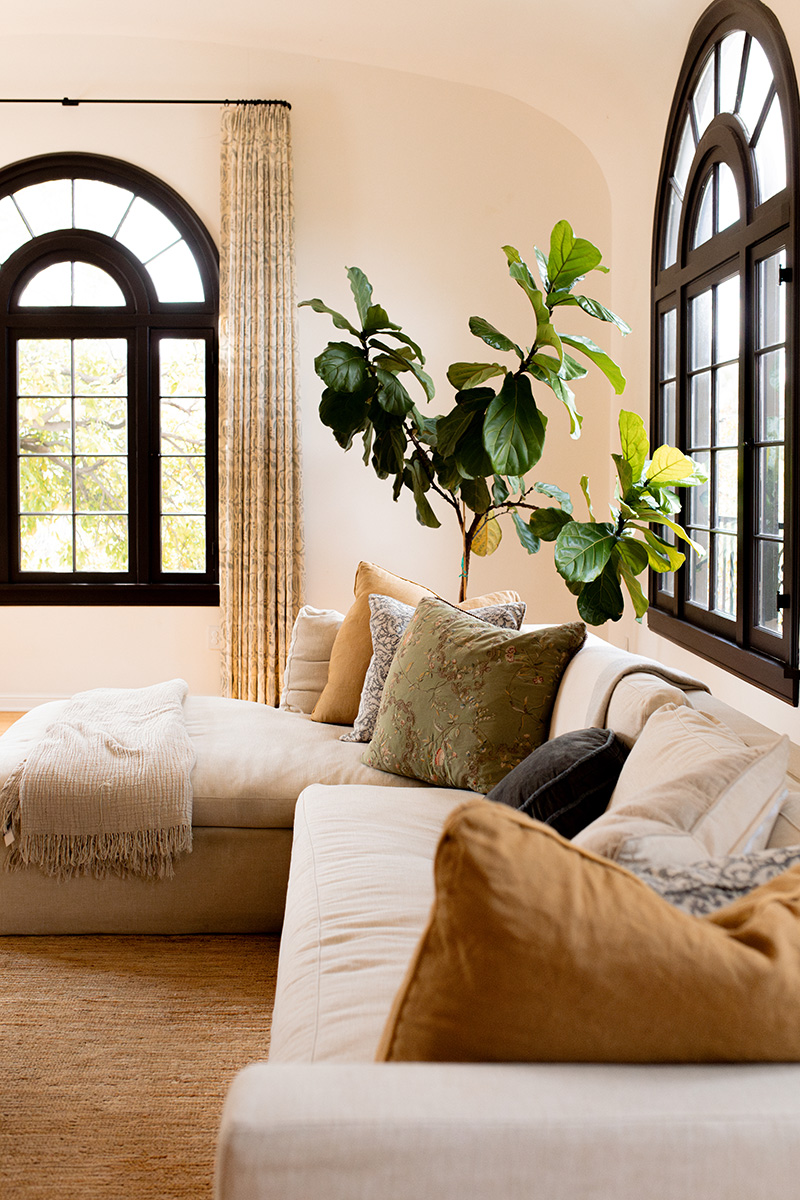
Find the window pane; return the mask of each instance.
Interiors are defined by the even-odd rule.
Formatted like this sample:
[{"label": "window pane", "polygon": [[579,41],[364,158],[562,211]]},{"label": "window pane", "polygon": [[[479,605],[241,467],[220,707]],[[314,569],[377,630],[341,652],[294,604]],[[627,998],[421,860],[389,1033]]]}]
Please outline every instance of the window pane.
[{"label": "window pane", "polygon": [[181,235],[172,222],[153,205],[140,197],[135,198],[117,234],[117,239],[145,263],[173,243],[179,240]]},{"label": "window pane", "polygon": [[714,534],[715,561],[714,610],[722,615],[734,618],[736,614],[737,547],[737,539],[733,536]]},{"label": "window pane", "polygon": [[692,454],[705,474],[709,477],[709,481],[689,489],[688,498],[688,505],[689,521],[693,526],[708,527],[709,523],[709,506],[711,455],[708,451]]},{"label": "window pane", "polygon": [[204,339],[182,338],[162,338],[159,343],[160,375],[160,391],[162,396],[206,396],[206,367],[205,344]]},{"label": "window pane", "polygon": [[692,377],[690,388],[690,422],[691,442],[690,449],[694,450],[701,447],[708,447],[711,442],[711,371],[706,371]]},{"label": "window pane", "polygon": [[779,99],[775,95],[754,151],[756,164],[760,203],[765,201],[785,188],[787,183],[786,146],[783,122]]},{"label": "window pane", "polygon": [[784,454],[783,447],[773,446],[760,449],[758,453],[758,532],[776,535],[782,534],[784,526]]},{"label": "window pane", "polygon": [[153,280],[159,301],[166,302],[202,302],[205,297],[201,277],[193,256],[185,242],[181,241],[164,252],[147,264],[148,270]]},{"label": "window pane", "polygon": [[716,373],[716,384],[717,390],[715,412],[715,444],[721,446],[736,446],[739,440],[739,368],[737,363],[720,368]]},{"label": "window pane", "polygon": [[75,512],[125,512],[127,508],[127,457],[112,457],[87,456],[75,458]]},{"label": "window pane", "polygon": [[708,561],[709,533],[704,530],[698,530],[691,528],[689,532],[693,539],[703,548],[706,556],[701,559],[697,554],[690,552],[687,557],[688,571],[688,588],[689,600],[707,610],[709,602],[709,580]]},{"label": "window pane", "polygon": [[677,441],[676,402],[676,385],[673,381],[662,385],[661,394],[661,441],[666,444],[675,445]]},{"label": "window pane", "polygon": [[681,196],[685,195],[685,189],[696,147],[690,120],[687,115],[684,125],[679,146],[673,175],[680,191]]},{"label": "window pane", "polygon": [[21,397],[18,401],[18,449],[20,454],[64,452],[68,454],[72,451],[71,439],[70,402],[54,399]]},{"label": "window pane", "polygon": [[92,179],[75,179],[74,187],[75,227],[99,232],[113,238],[133,196],[132,192],[115,185]]},{"label": "window pane", "polygon": [[76,398],[74,424],[75,452],[81,454],[124,454],[127,449],[127,402],[125,398],[118,398],[89,396]]},{"label": "window pane", "polygon": [[752,136],[763,108],[773,77],[767,58],[760,44],[753,38],[750,43],[750,47],[746,70],[745,81],[739,115],[748,133]]},{"label": "window pane", "polygon": [[698,130],[698,134],[701,138],[714,116],[715,94],[715,60],[713,51],[709,56],[702,70],[693,98],[693,104]]},{"label": "window pane", "polygon": [[28,186],[17,191],[14,195],[17,204],[35,237],[53,231],[72,227],[72,183],[70,179],[58,179]]},{"label": "window pane", "polygon": [[71,264],[67,262],[59,262],[43,269],[33,276],[20,295],[19,302],[21,306],[70,306],[72,302],[72,285]]},{"label": "window pane", "polygon": [[164,456],[161,460],[161,513],[203,513],[205,508],[205,459],[201,457],[187,457]]},{"label": "window pane", "polygon": [[781,349],[762,355],[758,365],[758,431],[759,441],[784,441],[785,387],[785,351]]},{"label": "window pane", "polygon": [[205,568],[206,551],[205,546],[205,518],[201,516],[166,516],[161,518],[161,553],[162,569],[167,572],[202,572]]},{"label": "window pane", "polygon": [[72,518],[68,516],[22,516],[20,520],[20,541],[21,559],[20,566],[22,571],[72,572]]},{"label": "window pane", "polygon": [[124,294],[114,279],[105,271],[91,264],[83,262],[76,262],[73,267],[74,289],[74,304],[85,306],[125,306]]},{"label": "window pane", "polygon": [[669,267],[677,261],[677,255],[679,228],[681,215],[682,203],[674,189],[670,188],[669,197],[664,250],[664,268]]},{"label": "window pane", "polygon": [[693,298],[690,302],[691,366],[694,369],[711,366],[712,304],[712,291],[708,290]]},{"label": "window pane", "polygon": [[744,31],[737,31],[727,35],[722,41],[720,47],[720,111],[732,113],[734,110],[738,88],[745,37]]},{"label": "window pane", "polygon": [[709,240],[713,236],[714,228],[714,205],[713,178],[711,172],[704,182],[692,246],[695,248]]},{"label": "window pane", "polygon": [[661,315],[661,380],[676,378],[676,335],[677,313],[674,308]]},{"label": "window pane", "polygon": [[10,196],[6,196],[0,202],[0,263],[4,263],[9,256],[20,246],[31,239],[31,235]]},{"label": "window pane", "polygon": [[75,395],[106,395],[123,396],[127,394],[127,361],[128,353],[127,340],[123,338],[76,339],[74,343],[75,365]]},{"label": "window pane", "polygon": [[724,362],[738,357],[740,337],[740,299],[739,278],[737,274],[716,287],[716,362]]},{"label": "window pane", "polygon": [[783,635],[783,611],[777,608],[777,594],[783,591],[783,563],[784,551],[782,542],[759,540],[757,552],[757,569],[758,575],[756,624],[761,628],[778,636]]},{"label": "window pane", "polygon": [[161,397],[161,454],[202,454],[205,450],[205,401],[203,397],[189,398]]},{"label": "window pane", "polygon": [[759,306],[758,343],[760,348],[784,342],[786,337],[785,318],[785,286],[779,283],[779,268],[786,266],[786,254],[783,249],[781,252],[761,261],[758,266]]},{"label": "window pane", "polygon": [[71,459],[66,459],[32,455],[21,458],[19,462],[19,509],[21,513],[72,512],[72,500]]},{"label": "window pane", "polygon": [[128,518],[124,516],[92,515],[76,516],[75,526],[76,548],[76,571],[127,572],[129,568],[128,539]]},{"label": "window pane", "polygon": [[71,394],[71,342],[67,339],[20,339],[17,344],[18,350],[18,395],[23,396],[49,396]]},{"label": "window pane", "polygon": [[728,531],[735,531],[738,523],[738,450],[724,450],[716,453],[714,457],[714,489],[715,497],[714,524],[716,528]]},{"label": "window pane", "polygon": [[740,214],[738,191],[733,173],[727,163],[721,161],[718,165],[718,211],[717,230],[721,231],[731,226],[739,220]]}]

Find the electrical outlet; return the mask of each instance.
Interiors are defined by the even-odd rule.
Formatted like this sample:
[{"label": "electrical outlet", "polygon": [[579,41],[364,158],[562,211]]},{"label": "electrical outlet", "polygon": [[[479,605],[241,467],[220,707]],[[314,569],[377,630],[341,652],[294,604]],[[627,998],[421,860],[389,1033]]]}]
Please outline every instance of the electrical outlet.
[{"label": "electrical outlet", "polygon": [[220,650],[222,646],[221,634],[219,626],[207,626],[207,645],[210,650]]}]

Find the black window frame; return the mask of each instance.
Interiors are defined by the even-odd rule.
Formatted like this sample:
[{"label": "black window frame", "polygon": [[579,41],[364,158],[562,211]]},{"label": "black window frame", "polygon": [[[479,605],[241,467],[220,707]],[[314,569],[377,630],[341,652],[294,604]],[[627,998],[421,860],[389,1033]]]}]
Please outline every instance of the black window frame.
[{"label": "black window frame", "polygon": [[[216,246],[202,221],[170,186],[133,164],[104,156],[72,153],[41,156],[16,163],[0,171],[0,198],[29,185],[62,178],[89,178],[123,187],[153,204],[172,221],[193,253],[203,285],[203,301],[159,301],[154,284],[144,264],[122,243],[95,231],[67,228],[32,238],[14,251],[0,267],[0,459],[4,476],[0,490],[0,604],[117,605],[218,605],[218,348],[219,260]],[[16,342],[26,331],[40,337],[129,336],[129,505],[130,569],[126,574],[20,572],[17,512]],[[169,335],[201,339],[206,342],[206,570],[195,573],[164,572],[160,568],[160,513],[159,378],[155,342]],[[113,278],[125,296],[125,306],[96,308],[20,306],[17,301],[28,280],[45,267],[57,261],[84,261],[101,268]]]},{"label": "black window frame", "polygon": [[[795,546],[800,523],[800,484],[796,476],[800,431],[796,407],[799,382],[800,316],[795,294],[798,205],[800,174],[798,131],[800,100],[791,54],[778,20],[760,0],[716,0],[701,16],[690,39],[670,113],[660,171],[652,242],[651,373],[651,427],[665,438],[665,413],[661,395],[661,315],[674,307],[677,313],[675,439],[683,450],[689,445],[688,344],[688,297],[735,270],[741,274],[739,372],[738,515],[737,613],[732,621],[692,605],[688,598],[688,570],[685,564],[664,590],[664,578],[651,571],[648,625],[654,631],[792,705],[798,702],[798,608],[800,556]],[[698,141],[688,176],[681,213],[676,263],[663,266],[671,183],[670,178],[692,96],[709,53],[729,33],[740,30],[760,43],[773,70],[774,88],[780,98],[787,158],[787,187],[755,206],[755,171],[749,146],[756,143],[762,123],[748,136],[736,116],[719,113]],[[759,449],[756,427],[756,351],[758,263],[785,247],[786,361],[784,456],[783,582],[775,602],[783,615],[783,634],[767,633],[757,625],[756,458]],[[690,243],[703,183],[715,162],[727,162],[739,186],[740,219],[694,249]],[[683,492],[684,514],[691,502]]]}]

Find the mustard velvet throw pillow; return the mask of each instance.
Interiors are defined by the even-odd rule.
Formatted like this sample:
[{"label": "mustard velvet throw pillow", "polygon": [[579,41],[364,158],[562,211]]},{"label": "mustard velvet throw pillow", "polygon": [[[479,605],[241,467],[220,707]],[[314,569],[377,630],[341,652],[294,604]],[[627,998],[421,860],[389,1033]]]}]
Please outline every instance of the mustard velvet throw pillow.
[{"label": "mustard velvet throw pillow", "polygon": [[436,894],[431,916],[392,1008],[377,1054],[379,1060],[479,1061],[694,1062],[799,1061],[800,1054],[800,865],[713,914],[699,919],[673,907],[623,867],[575,846],[547,827],[501,805],[478,799],[458,808],[446,821],[435,861]]},{"label": "mustard velvet throw pillow", "polygon": [[494,628],[436,598],[422,599],[404,633],[387,676],[373,738],[361,761],[372,767],[440,785],[486,792],[546,739],[555,697],[564,669],[585,640],[585,626],[579,622],[523,633]]}]

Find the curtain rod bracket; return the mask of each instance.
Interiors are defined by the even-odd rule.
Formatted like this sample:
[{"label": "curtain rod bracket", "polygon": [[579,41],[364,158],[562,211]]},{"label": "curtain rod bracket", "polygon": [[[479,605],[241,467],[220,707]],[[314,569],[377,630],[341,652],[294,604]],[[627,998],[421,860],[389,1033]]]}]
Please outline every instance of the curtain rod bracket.
[{"label": "curtain rod bracket", "polygon": [[75,99],[71,99],[65,96],[61,101],[61,105],[67,107],[67,106],[74,107],[79,106],[79,100]]}]

